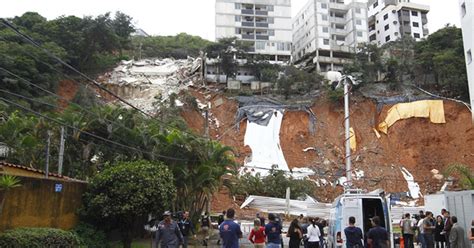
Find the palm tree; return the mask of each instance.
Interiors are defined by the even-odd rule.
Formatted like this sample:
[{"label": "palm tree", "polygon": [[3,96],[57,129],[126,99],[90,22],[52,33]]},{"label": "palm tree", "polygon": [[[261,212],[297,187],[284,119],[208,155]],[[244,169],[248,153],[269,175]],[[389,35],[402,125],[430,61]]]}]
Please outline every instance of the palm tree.
[{"label": "palm tree", "polygon": [[19,180],[16,176],[8,175],[4,175],[0,177],[0,190],[4,192],[2,192],[3,194],[2,199],[0,205],[0,215],[2,214],[5,201],[6,200],[7,192],[13,188],[21,186],[20,179]]},{"label": "palm tree", "polygon": [[459,176],[461,186],[465,189],[473,189],[474,191],[474,171],[466,165],[462,164],[454,163],[455,164],[451,164],[445,169],[444,174],[448,176],[457,175]]}]

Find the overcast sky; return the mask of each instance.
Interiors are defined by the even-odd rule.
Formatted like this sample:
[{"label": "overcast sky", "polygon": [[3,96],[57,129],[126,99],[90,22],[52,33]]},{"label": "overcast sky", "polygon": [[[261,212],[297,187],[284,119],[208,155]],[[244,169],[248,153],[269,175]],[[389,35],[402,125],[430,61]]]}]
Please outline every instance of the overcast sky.
[{"label": "overcast sky", "polygon": [[[27,11],[34,11],[49,19],[53,19],[62,15],[75,15],[81,17],[85,15],[91,15],[95,16],[107,12],[121,11],[133,17],[136,27],[141,28],[151,35],[173,35],[182,32],[200,36],[213,41],[215,37],[215,0],[73,0],[21,0],[5,1],[0,6],[0,17],[13,17],[22,14]],[[412,0],[412,2],[425,4],[430,6],[431,10],[428,15],[428,24],[430,33],[442,28],[446,23],[450,23],[460,27],[460,14],[458,8],[458,0]],[[292,0],[292,14],[295,15],[308,0]]]}]

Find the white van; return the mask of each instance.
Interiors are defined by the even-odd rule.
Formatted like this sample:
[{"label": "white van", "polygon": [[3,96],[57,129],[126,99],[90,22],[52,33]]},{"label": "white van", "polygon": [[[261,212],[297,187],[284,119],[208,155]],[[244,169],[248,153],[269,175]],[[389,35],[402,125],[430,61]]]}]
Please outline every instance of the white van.
[{"label": "white van", "polygon": [[371,227],[371,223],[370,219],[378,215],[381,221],[381,226],[386,228],[389,233],[390,247],[394,248],[393,239],[393,234],[390,213],[390,201],[389,199],[382,190],[378,190],[366,193],[359,189],[350,189],[345,191],[345,193],[336,198],[330,211],[328,238],[328,248],[346,248],[344,230],[348,225],[348,220],[350,216],[354,216],[356,220],[356,226],[362,229],[364,238]]}]

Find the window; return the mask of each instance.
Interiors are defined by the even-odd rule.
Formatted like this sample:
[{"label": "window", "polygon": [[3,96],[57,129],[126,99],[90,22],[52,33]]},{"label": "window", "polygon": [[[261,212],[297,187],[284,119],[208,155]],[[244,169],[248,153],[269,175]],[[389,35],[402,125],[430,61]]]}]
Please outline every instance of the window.
[{"label": "window", "polygon": [[389,35],[385,37],[385,41],[387,42],[390,41],[390,35]]},{"label": "window", "polygon": [[413,22],[413,27],[419,27],[419,23],[417,22]]},{"label": "window", "polygon": [[278,42],[277,45],[277,50],[280,51],[284,51],[285,49],[285,43],[281,42]]},{"label": "window", "polygon": [[329,32],[329,28],[327,27],[323,27],[323,31],[324,33],[328,33]]},{"label": "window", "polygon": [[239,3],[235,3],[235,9],[241,9],[241,4]]},{"label": "window", "polygon": [[361,12],[361,9],[360,8],[356,8],[355,12],[358,14],[362,13]]},{"label": "window", "polygon": [[388,30],[389,28],[389,24],[387,24],[386,26],[385,24],[384,30]]},{"label": "window", "polygon": [[377,1],[373,4],[373,8],[376,8],[378,5],[378,1]]},{"label": "window", "polygon": [[410,24],[410,22],[408,21],[403,21],[403,25],[405,26],[409,26]]},{"label": "window", "polygon": [[403,15],[405,16],[409,16],[410,14],[411,13],[407,10],[403,10]]},{"label": "window", "polygon": [[[274,17],[268,17],[267,19],[269,24],[273,24],[274,22]],[[298,21],[297,26],[299,23]]]},{"label": "window", "polygon": [[323,39],[323,44],[325,45],[329,45],[329,39]]},{"label": "window", "polygon": [[414,38],[420,38],[420,34],[418,33],[414,33]]},{"label": "window", "polygon": [[388,14],[389,13],[385,14],[383,18],[384,18],[384,20],[388,19]]},{"label": "window", "polygon": [[275,31],[273,30],[268,30],[268,35],[270,36],[274,36],[275,35]]},{"label": "window", "polygon": [[323,21],[327,21],[328,20],[328,16],[326,15],[322,15],[322,19]]},{"label": "window", "polygon": [[235,34],[241,34],[241,29],[240,28],[236,28],[235,30]]},{"label": "window", "polygon": [[267,8],[268,11],[274,11],[274,6],[272,5],[268,5]]},{"label": "window", "polygon": [[469,64],[472,62],[472,56],[470,48],[467,52],[466,57],[468,65]]},{"label": "window", "polygon": [[236,14],[235,19],[236,22],[241,22],[241,16],[237,16]]},{"label": "window", "polygon": [[323,9],[327,9],[327,4],[325,3],[321,3],[321,8]]},{"label": "window", "polygon": [[413,11],[411,12],[412,16],[418,16],[418,12],[417,11]]},{"label": "window", "polygon": [[357,31],[357,35],[358,37],[362,37],[363,36],[363,32],[359,31]]},{"label": "window", "polygon": [[466,7],[465,3],[462,3],[461,7],[461,11],[462,17],[464,17],[466,13]]},{"label": "window", "polygon": [[256,44],[256,50],[264,50],[265,48],[265,42],[259,41],[257,41]]},{"label": "window", "polygon": [[356,20],[356,25],[362,25],[362,21],[360,20]]}]

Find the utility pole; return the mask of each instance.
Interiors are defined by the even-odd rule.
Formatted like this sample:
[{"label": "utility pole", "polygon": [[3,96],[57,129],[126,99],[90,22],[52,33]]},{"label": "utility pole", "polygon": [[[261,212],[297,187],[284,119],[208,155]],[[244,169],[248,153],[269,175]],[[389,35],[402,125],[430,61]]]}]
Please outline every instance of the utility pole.
[{"label": "utility pole", "polygon": [[49,171],[49,167],[50,151],[51,135],[51,131],[48,130],[47,133],[47,139],[46,156],[46,163],[45,174],[45,178],[48,178]]},{"label": "utility pole", "polygon": [[345,77],[344,78],[344,103],[345,125],[345,156],[346,170],[346,174],[348,186],[349,188],[352,184],[351,177],[352,170],[351,172],[351,160],[350,139],[350,127],[349,116],[350,118],[349,109],[349,84],[347,76]]},{"label": "utility pole", "polygon": [[60,144],[59,156],[58,163],[58,174],[61,175],[62,175],[63,166],[64,148],[64,142],[65,144],[64,135],[64,128],[62,125],[61,129]]}]

